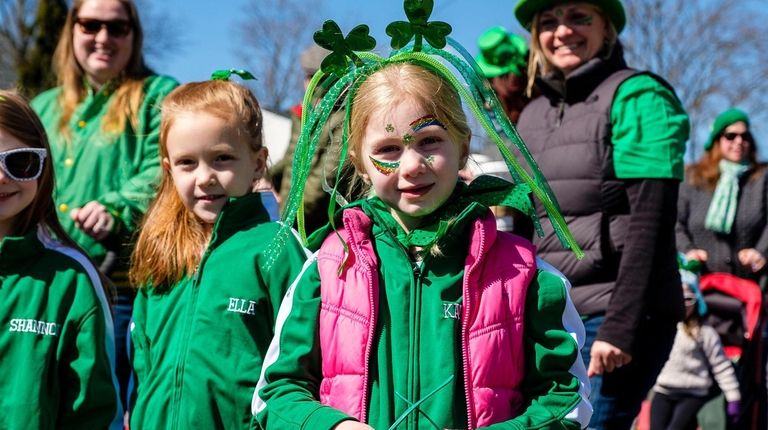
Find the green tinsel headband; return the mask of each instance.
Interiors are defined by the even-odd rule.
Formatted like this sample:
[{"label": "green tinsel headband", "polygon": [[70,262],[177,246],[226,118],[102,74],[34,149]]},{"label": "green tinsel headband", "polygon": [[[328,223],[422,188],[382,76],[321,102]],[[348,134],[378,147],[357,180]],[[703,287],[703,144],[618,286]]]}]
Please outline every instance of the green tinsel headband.
[{"label": "green tinsel headband", "polygon": [[[306,243],[303,214],[303,198],[311,161],[317,147],[323,126],[337,106],[343,103],[345,116],[342,132],[339,166],[343,165],[347,158],[350,115],[357,90],[367,77],[389,64],[411,63],[428,69],[448,83],[463,100],[497,147],[506,163],[515,184],[525,184],[544,207],[556,233],[564,247],[571,249],[579,259],[583,254],[565,223],[554,195],[526,146],[504,112],[498,99],[472,57],[460,44],[448,36],[452,30],[449,24],[439,21],[429,21],[433,6],[433,0],[404,0],[404,9],[409,21],[396,21],[387,26],[386,33],[392,38],[391,45],[393,52],[386,58],[367,52],[375,48],[376,42],[369,34],[369,26],[361,25],[353,28],[346,37],[334,21],[326,21],[314,37],[315,43],[331,51],[309,83],[303,100],[302,129],[293,157],[291,186],[283,214],[283,225],[276,239],[276,245],[281,247],[290,233],[291,226],[297,222],[302,239]],[[504,134],[525,161],[531,174],[518,162],[493,124],[494,117]],[[337,199],[334,185],[328,217],[333,222],[334,203]],[[533,211],[528,211],[540,236],[542,231],[539,221]],[[449,44],[459,55],[452,54],[442,48]],[[318,87],[322,90],[322,97],[316,104]],[[337,170],[336,185],[341,178],[341,167]],[[495,117],[491,116],[482,106],[489,106]]]}]

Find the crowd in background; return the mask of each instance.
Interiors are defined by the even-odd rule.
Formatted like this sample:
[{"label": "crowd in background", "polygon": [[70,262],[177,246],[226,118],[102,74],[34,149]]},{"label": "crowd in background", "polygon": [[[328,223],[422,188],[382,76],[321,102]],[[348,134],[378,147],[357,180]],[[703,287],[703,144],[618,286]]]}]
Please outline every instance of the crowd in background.
[{"label": "crowd in background", "polygon": [[[572,305],[584,327],[572,331],[584,343],[572,351],[546,337],[520,337],[519,353],[538,365],[551,358],[534,351],[553,344],[585,369],[584,375],[551,383],[573,397],[555,398],[555,388],[532,387],[563,376],[545,365],[524,368],[529,380],[513,381],[508,403],[540,402],[544,411],[476,412],[473,407],[493,408],[504,402],[464,398],[461,381],[436,394],[443,406],[417,406],[427,400],[392,391],[399,377],[427,392],[434,368],[401,376],[395,364],[399,327],[395,318],[371,327],[388,347],[375,351],[370,368],[376,383],[356,394],[332,384],[364,384],[345,374],[363,374],[337,344],[343,335],[317,329],[308,314],[322,321],[331,302],[319,286],[338,294],[363,279],[338,271],[339,285],[326,281],[334,273],[320,261],[311,266],[300,239],[271,222],[256,192],[268,178],[283,212],[301,220],[300,227],[335,264],[345,265],[351,245],[379,256],[381,284],[399,285],[404,272],[448,295],[466,272],[452,247],[472,241],[471,227],[422,232],[433,241],[416,243],[417,219],[436,213],[462,226],[483,216],[468,211],[444,214],[433,207],[407,219],[389,213],[412,213],[384,199],[387,181],[413,163],[451,184],[437,208],[461,193],[484,169],[462,170],[469,156],[469,133],[461,134],[462,115],[400,101],[401,84],[368,79],[390,90],[391,110],[371,106],[362,129],[345,129],[349,108],[339,99],[326,106],[330,113],[311,133],[315,145],[306,159],[302,104],[292,109],[293,133],[285,158],[267,171],[259,102],[242,85],[215,80],[184,85],[145,66],[140,16],[132,0],[74,0],[53,59],[59,85],[27,102],[8,90],[0,93],[0,313],[1,394],[0,428],[164,428],[181,424],[206,428],[360,428],[395,420],[395,409],[417,410],[403,423],[418,428],[442,413],[452,416],[448,423],[502,425],[518,418],[520,427],[620,429],[759,429],[767,425],[764,303],[768,249],[768,169],[760,162],[748,112],[726,105],[714,121],[700,159],[686,167],[682,161],[691,128],[684,107],[665,78],[627,65],[619,36],[627,23],[621,0],[518,0],[513,13],[531,40],[496,25],[478,36],[476,64],[495,95],[494,127],[512,122],[558,201],[557,206],[584,257],[564,248],[550,208],[535,199],[530,212],[492,200],[497,228],[532,242],[531,253],[563,273],[570,289],[559,301],[564,322]],[[441,152],[411,158],[411,140],[422,126],[402,121],[397,112],[413,113],[461,150],[444,156],[460,166],[441,176]],[[330,51],[312,45],[297,59],[310,92]],[[370,152],[361,142],[374,118],[388,118],[380,133],[403,135],[396,145]],[[305,382],[323,379],[318,401],[342,409],[350,396],[362,413],[345,419],[302,397],[316,388]],[[389,290],[377,306],[398,306],[421,318],[417,303],[403,303]],[[448,353],[436,368],[457,366],[456,374],[475,370]],[[541,270],[527,281],[543,296],[550,278]],[[577,417],[577,400],[588,386],[591,414]],[[430,81],[407,67],[392,72],[420,84]],[[356,237],[355,228],[373,219],[373,235]],[[435,90],[433,95],[451,110],[454,95]],[[319,107],[332,86],[321,87],[311,103]],[[300,310],[283,316],[283,296]],[[548,316],[540,303],[529,312],[543,320]],[[462,266],[456,273],[440,273],[441,264]],[[362,96],[352,103],[358,111],[372,102]],[[365,83],[360,91],[378,95],[376,84]],[[435,255],[413,252],[439,244]],[[423,337],[446,333],[430,325]],[[473,387],[503,397],[494,386]],[[20,361],[42,363],[14,371]],[[380,224],[395,232],[390,244]],[[293,288],[315,282],[318,291]],[[508,245],[522,256],[529,248]],[[447,410],[466,403],[469,411]],[[408,94],[427,91],[427,82]],[[271,238],[282,238],[276,252]],[[225,318],[213,311],[224,306]],[[568,334],[567,326],[551,330]]]}]

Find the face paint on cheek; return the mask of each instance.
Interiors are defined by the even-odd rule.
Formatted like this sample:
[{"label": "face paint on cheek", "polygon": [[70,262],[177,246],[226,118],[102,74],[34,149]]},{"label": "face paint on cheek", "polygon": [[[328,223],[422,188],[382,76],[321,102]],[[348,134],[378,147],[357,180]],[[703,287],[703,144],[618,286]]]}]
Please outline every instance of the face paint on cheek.
[{"label": "face paint on cheek", "polygon": [[430,156],[425,157],[425,163],[431,167],[432,166],[434,161],[434,156],[432,155],[428,155]]},{"label": "face paint on cheek", "polygon": [[389,162],[381,161],[369,156],[369,158],[373,165],[375,169],[384,175],[388,176],[399,168],[400,162]]}]

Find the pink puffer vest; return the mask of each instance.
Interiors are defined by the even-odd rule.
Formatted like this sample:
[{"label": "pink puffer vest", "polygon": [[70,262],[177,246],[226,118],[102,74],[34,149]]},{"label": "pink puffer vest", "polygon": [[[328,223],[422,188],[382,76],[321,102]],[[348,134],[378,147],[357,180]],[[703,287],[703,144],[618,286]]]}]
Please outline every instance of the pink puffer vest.
[{"label": "pink puffer vest", "polygon": [[[473,222],[469,249],[464,270],[462,320],[462,345],[464,369],[464,382],[470,428],[482,427],[511,419],[521,413],[524,400],[519,388],[524,375],[523,344],[523,328],[526,291],[536,272],[534,246],[527,241],[514,235],[497,232],[494,216],[489,211],[486,216]],[[350,251],[343,268],[338,272],[345,255],[344,246],[336,234],[329,235],[318,252],[318,266],[321,279],[321,308],[319,324],[323,379],[320,388],[320,399],[322,403],[336,408],[366,423],[369,388],[369,365],[378,314],[379,285],[378,262],[370,236],[372,222],[359,208],[345,210],[343,216],[344,229],[339,231]]]}]

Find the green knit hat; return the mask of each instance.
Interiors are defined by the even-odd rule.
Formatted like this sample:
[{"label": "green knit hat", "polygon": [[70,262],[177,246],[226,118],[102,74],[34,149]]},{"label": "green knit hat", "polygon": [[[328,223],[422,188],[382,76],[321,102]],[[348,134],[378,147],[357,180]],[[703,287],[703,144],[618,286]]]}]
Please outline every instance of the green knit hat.
[{"label": "green knit hat", "polygon": [[496,26],[488,29],[479,37],[477,42],[480,52],[475,58],[485,78],[491,78],[511,73],[521,77],[527,64],[528,44],[525,39],[517,35],[507,32],[505,28],[501,26]]},{"label": "green knit hat", "polygon": [[[536,13],[542,10],[560,3],[567,3],[567,0],[520,0],[515,7],[515,15],[520,24],[526,29],[530,31],[533,18]],[[592,4],[600,8],[610,19],[616,30],[617,34],[621,33],[626,23],[626,17],[623,5],[620,0],[584,0],[584,2]]]},{"label": "green knit hat", "polygon": [[731,108],[718,115],[713,124],[709,138],[706,142],[704,148],[705,150],[709,150],[715,141],[723,131],[727,127],[737,122],[743,122],[749,127],[749,119],[747,114],[742,110],[735,108]]}]

